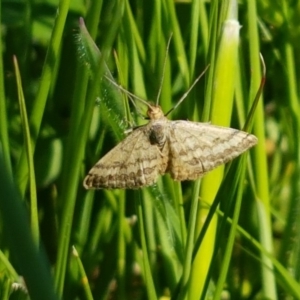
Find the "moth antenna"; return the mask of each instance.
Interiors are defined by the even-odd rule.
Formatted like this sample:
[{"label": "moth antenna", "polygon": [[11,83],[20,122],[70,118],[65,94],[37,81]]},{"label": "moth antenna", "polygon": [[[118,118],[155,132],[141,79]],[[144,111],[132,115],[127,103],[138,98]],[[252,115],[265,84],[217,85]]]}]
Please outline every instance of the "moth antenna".
[{"label": "moth antenna", "polygon": [[169,48],[171,40],[173,34],[172,32],[168,40],[165,56],[164,61],[163,67],[161,80],[160,82],[160,86],[159,88],[157,97],[156,102],[156,106],[158,106],[159,99],[161,94],[162,88],[163,83],[164,79],[165,72],[167,60],[167,56],[169,51]]},{"label": "moth antenna", "polygon": [[167,116],[180,105],[197,83],[200,79],[205,73],[209,67],[211,65],[208,65],[204,70],[194,81],[187,91],[184,93],[175,106],[170,109],[165,115],[166,116]]},{"label": "moth antenna", "polygon": [[147,119],[143,114],[140,109],[136,104],[134,100],[133,99],[132,95],[128,94],[128,97],[133,105],[138,115],[141,119]]},{"label": "moth antenna", "polygon": [[[133,99],[132,101],[133,98],[137,100],[138,100],[145,105],[150,109],[153,107],[146,101],[146,100],[135,95],[127,90],[110,78],[106,76],[105,77],[106,79],[111,82],[114,86],[118,88],[123,92],[129,96],[130,100],[134,103]],[[134,104],[135,106],[136,108],[136,105]]]}]

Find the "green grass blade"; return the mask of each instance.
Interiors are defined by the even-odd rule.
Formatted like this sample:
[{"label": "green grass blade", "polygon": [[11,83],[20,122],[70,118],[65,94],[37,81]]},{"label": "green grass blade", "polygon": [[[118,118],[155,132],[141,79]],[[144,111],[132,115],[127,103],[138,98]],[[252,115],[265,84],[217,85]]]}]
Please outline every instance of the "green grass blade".
[{"label": "green grass blade", "polygon": [[196,55],[198,50],[198,33],[199,29],[198,25],[199,21],[200,9],[201,1],[192,1],[191,12],[191,31],[189,55],[190,58],[189,63],[189,68],[191,71],[190,77],[193,78],[194,76],[196,59]]},{"label": "green grass blade", "polygon": [[[228,126],[230,123],[235,83],[235,72],[237,64],[237,53],[239,30],[239,23],[235,20],[229,19],[225,21],[216,63],[215,70],[209,70],[214,73],[214,88],[212,96],[212,101],[211,120],[213,124]],[[210,265],[215,241],[214,240],[215,230],[217,219],[213,218],[200,248],[193,262],[191,282],[189,294],[190,299],[194,299],[199,298],[201,294],[204,295],[203,287],[207,277],[207,273]],[[221,166],[204,177],[202,181],[200,196],[205,202],[212,203],[220,186],[223,176],[224,166]],[[196,235],[198,235],[202,227],[202,220],[207,217],[207,211],[200,208],[197,218],[197,228]]]},{"label": "green grass blade", "polygon": [[[254,150],[255,161],[254,165],[254,169],[256,180],[258,202],[261,201],[264,206],[264,215],[260,215],[261,219],[260,220],[264,226],[262,226],[259,232],[262,245],[271,252],[273,248],[272,242],[270,206],[268,174],[267,162],[265,154],[265,143],[264,118],[263,103],[261,100],[258,104],[254,126],[254,133],[257,137],[259,142],[258,143]],[[250,46],[250,59],[251,69],[253,70],[252,74],[250,90],[250,99],[254,99],[261,80],[259,49],[259,42],[257,21],[257,14],[256,3],[252,1],[247,1],[249,16],[249,37],[251,41]],[[264,297],[272,299],[277,299],[276,284],[271,262],[267,258],[263,257],[262,258],[266,267],[262,267],[263,285]]]},{"label": "green grass blade", "polygon": [[[248,232],[240,226],[238,225],[237,227],[237,231],[254,247],[263,255],[267,256],[272,262],[275,271],[277,276],[277,280],[279,281],[282,286],[284,286],[286,291],[290,294],[297,299],[300,297],[300,287],[299,283],[295,280],[287,269],[268,251],[264,248],[260,242],[256,239]],[[230,224],[232,224],[232,220],[227,217],[226,221]],[[218,210],[218,214],[219,214],[223,217],[224,217],[224,213],[219,211]],[[257,260],[260,260],[260,257],[256,257]],[[249,252],[253,252],[252,248]]]},{"label": "green grass blade", "polygon": [[[0,116],[0,154],[8,171],[0,176],[17,179],[13,192],[19,190],[30,215],[30,190],[37,191],[38,213],[34,218],[37,236],[39,231],[41,247],[45,247],[58,294],[66,299],[85,297],[103,300],[110,298],[131,299],[220,299],[226,293],[231,299],[278,298],[299,298],[300,264],[300,226],[298,221],[300,162],[300,107],[298,87],[299,9],[297,1],[193,1],[188,2],[128,0],[90,1],[48,0],[46,4],[35,1],[2,1],[1,9]],[[167,117],[173,120],[198,120],[254,132],[258,136],[259,145],[242,157],[202,178],[199,195],[199,182],[174,182],[170,175],[159,176],[156,185],[143,189],[139,192],[111,190],[85,191],[82,182],[89,169],[126,135],[125,129],[148,123],[143,117],[147,106],[129,98],[125,89],[152,102],[156,102],[159,89],[161,94],[157,102],[166,114],[173,106],[178,108]],[[0,270],[0,299],[27,298],[20,279],[24,276],[32,297],[32,290],[40,287],[40,272],[35,278],[36,286],[28,279],[30,271],[22,250],[35,247],[33,239],[26,240],[26,233],[11,244],[19,242],[19,249],[10,247],[9,240],[20,236],[10,233],[21,217],[16,207],[9,221],[0,203]],[[234,66],[229,47],[224,51],[224,31],[229,30],[228,19],[240,23],[238,57]],[[177,100],[187,91],[193,78],[209,65],[206,77],[195,85],[184,102],[177,107]],[[21,119],[17,98],[19,90],[26,102],[30,122],[27,126],[24,100]],[[20,72],[17,85],[12,60],[14,54],[18,59]],[[3,189],[0,181],[0,202],[11,199]],[[259,51],[263,56],[266,67],[265,77],[259,57]],[[79,255],[76,259],[72,258],[71,249],[74,244]],[[134,207],[137,194],[141,201],[141,208]],[[32,180],[33,156],[36,181]],[[34,231],[26,219],[29,235]],[[264,101],[260,95],[264,79]],[[49,265],[43,257],[40,264]],[[28,168],[28,152],[31,162]],[[225,42],[230,43],[230,35]]]},{"label": "green grass blade", "polygon": [[[51,85],[54,79],[55,65],[58,59],[60,45],[61,43],[63,32],[64,27],[69,7],[70,0],[60,0],[58,8],[59,13],[57,15],[54,26],[50,42],[45,60],[43,71],[41,78],[39,90],[34,103],[32,111],[30,116],[31,138],[31,143],[33,154],[35,149],[36,141],[38,137],[42,120],[44,113],[45,108]],[[19,162],[16,173],[16,178],[20,190],[22,195],[24,195],[27,185],[28,179],[28,169],[26,159],[26,153],[24,150],[21,154]]]},{"label": "green grass blade", "polygon": [[188,64],[185,51],[180,28],[178,22],[176,15],[174,3],[172,0],[168,0],[165,2],[166,6],[166,11],[169,15],[171,25],[171,29],[173,33],[173,40],[175,45],[176,53],[180,70],[184,80],[185,87],[187,88],[191,82],[190,79],[188,68]]},{"label": "green grass blade", "polygon": [[151,273],[150,263],[146,240],[145,227],[143,213],[143,209],[141,208],[145,205],[141,202],[145,200],[140,197],[141,196],[141,192],[139,192],[139,198],[137,203],[136,204],[136,211],[138,212],[139,226],[142,247],[143,253],[143,265],[145,281],[147,282],[147,288],[146,286],[148,299],[152,300],[156,300],[157,298],[156,292],[153,280]]},{"label": "green grass blade", "polygon": [[192,200],[191,211],[189,219],[188,230],[187,240],[185,250],[185,258],[183,264],[183,271],[182,278],[180,283],[181,287],[180,293],[178,299],[185,299],[186,296],[189,289],[189,284],[194,278],[190,278],[192,269],[195,265],[192,265],[192,256],[193,252],[194,242],[196,227],[196,220],[198,212],[198,202],[199,202],[198,198],[200,187],[200,182],[198,179],[194,185],[193,189]]},{"label": "green grass blade", "polygon": [[93,300],[94,299],[89,284],[88,278],[85,271],[83,264],[75,247],[73,245],[72,249],[73,255],[75,258],[78,266],[80,279],[81,284],[83,287],[85,298],[85,299],[89,300]]},{"label": "green grass blade", "polygon": [[241,168],[236,172],[234,177],[234,182],[238,182],[238,189],[235,201],[231,201],[233,200],[234,191],[229,194],[230,203],[235,203],[234,208],[234,212],[231,226],[227,244],[226,243],[226,248],[224,252],[224,256],[221,267],[220,276],[217,282],[216,286],[216,290],[214,295],[214,299],[220,299],[226,280],[230,263],[231,262],[233,249],[236,236],[237,227],[240,214],[244,184],[246,169],[246,154],[244,154],[240,160],[240,164]]},{"label": "green grass blade", "polygon": [[[1,55],[0,60],[0,142],[1,142],[0,146],[0,150],[3,154],[4,160],[8,170],[9,174],[12,174],[12,170],[10,154],[10,150],[8,132],[7,111],[6,99],[5,98],[4,77],[4,70],[2,54],[3,52],[3,48],[2,39],[0,39],[0,51]],[[1,23],[1,5],[0,7],[0,25]]]},{"label": "green grass blade", "polygon": [[[291,132],[293,141],[291,147],[292,147],[295,159],[295,172],[291,178],[292,185],[291,188],[291,199],[287,216],[286,225],[284,232],[284,241],[281,246],[280,253],[280,259],[286,267],[291,265],[295,270],[295,278],[299,283],[300,275],[300,252],[298,240],[299,230],[298,220],[295,220],[295,211],[299,211],[299,200],[298,196],[300,193],[299,181],[300,173],[300,140],[299,136],[300,122],[300,108],[299,101],[298,82],[299,78],[297,78],[297,55],[295,51],[295,45],[286,39],[283,46],[283,63],[285,67],[286,81],[286,88],[289,116],[287,122],[291,124],[292,128]],[[285,16],[289,15],[291,11],[289,6],[283,2],[282,7]],[[291,246],[291,240],[296,240],[293,244],[292,258],[290,262],[286,254],[290,252]]]},{"label": "green grass blade", "polygon": [[1,265],[4,266],[5,271],[8,277],[12,279],[15,282],[21,283],[20,280],[19,276],[17,272],[12,265],[9,260],[1,250],[0,253],[0,257]]},{"label": "green grass blade", "polygon": [[81,162],[84,156],[85,144],[83,141],[86,141],[88,137],[89,127],[91,122],[95,101],[98,95],[98,87],[103,74],[105,71],[105,61],[107,58],[121,18],[123,11],[123,5],[118,5],[116,1],[115,12],[117,20],[111,27],[109,32],[107,34],[107,40],[106,40],[102,50],[102,55],[96,71],[92,85],[88,92],[85,113],[81,120],[81,124],[78,128],[78,132],[77,130],[71,132],[70,142],[76,141],[75,137],[80,139],[81,143],[78,145],[77,150],[70,153],[69,176],[66,176],[63,185],[64,188],[60,196],[62,203],[64,203],[63,212],[63,216],[59,241],[59,249],[57,266],[55,280],[55,284],[59,294],[61,295],[63,290],[65,279],[67,260],[69,249],[69,244],[71,232],[71,224],[73,220],[75,203],[80,174]]},{"label": "green grass blade", "polygon": [[43,252],[39,250],[35,242],[32,237],[27,216],[16,187],[13,183],[12,178],[8,174],[3,160],[3,156],[0,155],[0,205],[0,209],[4,227],[10,247],[10,249],[15,256],[22,273],[25,279],[26,283],[31,299],[35,300],[40,299],[41,295],[46,299],[52,300],[57,299],[54,293],[48,262]]},{"label": "green grass blade", "polygon": [[21,77],[18,65],[17,58],[13,57],[16,76],[19,103],[23,132],[25,142],[26,152],[28,167],[29,174],[30,196],[30,202],[31,224],[32,234],[37,246],[39,243],[39,228],[38,215],[37,202],[36,183],[33,158],[33,153],[31,145],[31,138],[29,126],[27,116],[25,101],[23,92],[22,85]]}]

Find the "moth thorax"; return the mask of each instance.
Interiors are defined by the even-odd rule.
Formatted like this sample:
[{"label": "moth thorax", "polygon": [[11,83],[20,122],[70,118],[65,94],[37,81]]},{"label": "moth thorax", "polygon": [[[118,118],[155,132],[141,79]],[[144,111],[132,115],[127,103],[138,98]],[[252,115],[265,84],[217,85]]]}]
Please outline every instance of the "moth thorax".
[{"label": "moth thorax", "polygon": [[158,106],[150,106],[147,112],[148,117],[152,120],[157,120],[164,117],[164,115],[162,111],[160,106],[156,105]]},{"label": "moth thorax", "polygon": [[151,127],[150,131],[149,136],[150,143],[153,145],[155,144],[159,146],[159,148],[162,148],[165,143],[166,139],[166,135],[164,131],[164,128],[162,124],[155,124]]}]

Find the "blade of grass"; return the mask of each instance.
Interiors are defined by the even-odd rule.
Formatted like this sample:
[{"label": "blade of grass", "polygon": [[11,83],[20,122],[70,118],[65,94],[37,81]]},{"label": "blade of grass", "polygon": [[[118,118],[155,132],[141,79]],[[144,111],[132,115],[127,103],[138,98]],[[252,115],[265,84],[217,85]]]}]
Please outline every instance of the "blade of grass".
[{"label": "blade of grass", "polygon": [[[69,251],[69,244],[71,233],[71,225],[73,220],[75,203],[76,199],[78,184],[80,177],[81,162],[82,162],[84,156],[85,142],[87,139],[95,101],[98,95],[100,81],[105,70],[105,60],[107,60],[120,21],[123,13],[123,4],[116,1],[114,7],[116,20],[111,26],[106,36],[106,39],[103,45],[102,55],[96,71],[92,85],[88,92],[85,113],[81,120],[81,124],[78,129],[78,131],[70,131],[72,136],[69,141],[75,141],[75,135],[82,143],[76,143],[76,151],[71,152],[70,160],[69,176],[66,176],[63,185],[63,189],[60,195],[61,203],[64,203],[61,228],[59,240],[59,248],[56,272],[55,275],[55,285],[59,294],[62,295],[64,286],[67,263],[67,259]],[[105,108],[104,104],[101,108]],[[110,115],[108,111],[106,115]]]},{"label": "blade of grass", "polygon": [[22,274],[24,277],[31,299],[38,300],[43,294],[43,299],[48,300],[52,300],[57,299],[54,292],[48,262],[43,252],[39,250],[35,242],[32,237],[27,216],[21,199],[17,191],[17,187],[13,184],[12,177],[8,176],[7,170],[3,160],[3,156],[0,154],[0,208],[3,225],[5,229],[5,233],[9,242],[10,249],[17,261]]},{"label": "blade of grass", "polygon": [[208,17],[205,5],[205,1],[200,1],[200,8],[199,23],[200,31],[202,39],[201,40],[203,44],[204,56],[206,59],[208,54],[209,36],[209,28]]},{"label": "blade of grass", "polygon": [[189,62],[190,78],[194,77],[195,70],[196,56],[198,49],[198,33],[199,29],[198,24],[199,22],[200,8],[202,1],[192,1],[191,12],[191,32],[190,36],[189,57]]},{"label": "blade of grass", "polygon": [[0,287],[1,291],[0,298],[1,300],[5,300],[10,298],[10,295],[12,291],[12,283],[10,279],[5,276],[6,275],[1,274],[0,281]]},{"label": "blade of grass", "polygon": [[[283,59],[283,65],[286,69],[285,76],[287,84],[286,87],[287,100],[290,114],[289,113],[288,122],[292,121],[292,129],[293,141],[292,146],[295,159],[295,171],[291,179],[292,184],[291,189],[292,194],[290,199],[289,210],[287,214],[286,226],[283,234],[284,239],[281,245],[280,254],[280,260],[288,267],[292,267],[295,271],[295,277],[299,282],[300,276],[300,250],[299,243],[295,242],[294,248],[291,254],[290,245],[291,241],[298,241],[300,229],[298,223],[295,219],[295,217],[298,219],[294,212],[299,211],[299,199],[300,189],[299,185],[300,171],[300,142],[299,138],[300,126],[300,109],[298,92],[297,63],[297,57],[293,43],[288,38],[284,40],[283,50],[284,52]],[[282,2],[282,9],[285,17],[288,21],[290,12],[290,8],[286,3]],[[292,258],[290,262],[287,262],[288,258],[287,253],[290,253]],[[280,178],[282,175],[280,172]]]},{"label": "blade of grass", "polygon": [[[141,53],[143,58],[145,51],[140,40],[139,34],[137,30],[133,30],[132,34],[132,28],[136,28],[136,25],[134,21],[129,3],[126,1],[124,17],[122,21],[123,23],[124,31],[122,31],[122,35],[121,39],[126,42],[126,46],[129,59],[130,70],[128,74],[128,77],[132,83],[132,92],[145,100],[147,94],[143,78],[142,66],[140,62],[140,58],[139,54]],[[138,44],[140,48],[138,53]]]},{"label": "blade of grass", "polygon": [[148,254],[146,239],[145,238],[146,236],[144,224],[143,207],[144,206],[143,201],[145,201],[142,196],[140,191],[139,193],[138,191],[138,198],[136,202],[136,209],[138,217],[139,223],[138,221],[139,226],[143,256],[143,262],[144,276],[146,284],[147,295],[149,300],[156,300],[157,298],[156,292],[153,280],[151,273],[150,262]]},{"label": "blade of grass", "polygon": [[[163,261],[162,261],[166,275],[166,281],[170,290],[174,290],[181,274],[181,263],[183,255],[183,242],[179,225],[179,221],[171,199],[161,192],[161,189],[156,189],[154,186],[148,189],[151,195],[150,203],[152,203],[151,207],[154,215],[153,222],[147,229],[149,232],[153,232],[154,236],[158,236],[158,241],[154,241],[152,248],[149,247],[149,251],[153,252],[159,246]],[[160,257],[155,254],[155,258]],[[153,227],[155,227],[155,231],[153,231]]]},{"label": "blade of grass", "polygon": [[79,268],[80,281],[84,291],[85,297],[85,299],[92,300],[94,299],[92,294],[88,279],[84,267],[77,251],[75,247],[73,245],[72,250],[73,256],[75,257],[77,264]]},{"label": "blade of grass", "polygon": [[171,0],[167,0],[165,3],[166,7],[165,8],[168,15],[170,19],[171,28],[169,29],[172,31],[173,35],[173,39],[175,46],[176,53],[180,70],[181,75],[183,76],[185,87],[187,89],[190,83],[190,74],[187,61],[186,54],[180,28],[178,22],[177,18],[174,4],[176,4]]},{"label": "blade of grass", "polygon": [[149,57],[150,61],[149,65],[150,65],[152,70],[156,68],[155,67],[159,62],[160,64],[160,55],[162,47],[163,41],[163,35],[161,30],[162,26],[162,2],[160,1],[154,1],[153,17],[153,21],[151,22],[151,26],[149,36],[149,40],[147,45],[148,47],[148,51],[151,56]]},{"label": "blade of grass", "polygon": [[180,182],[176,182],[172,181],[172,187],[170,187],[171,191],[173,192],[171,197],[170,195],[170,199],[173,199],[174,203],[175,211],[176,212],[179,219],[181,243],[182,253],[183,254],[185,250],[187,237],[187,232],[185,216],[184,205],[183,197],[183,193]]},{"label": "blade of grass", "polygon": [[[299,282],[298,282],[294,279],[290,273],[290,271],[285,268],[269,251],[262,246],[261,242],[256,239],[250,234],[248,232],[238,225],[237,228],[238,232],[242,234],[244,238],[246,238],[261,254],[266,256],[271,260],[273,265],[274,265],[275,270],[278,277],[277,280],[280,280],[286,285],[285,290],[292,295],[297,299],[300,298],[300,287]],[[227,218],[227,222],[232,223],[231,219]],[[220,215],[224,216],[222,212],[218,211]]]},{"label": "blade of grass", "polygon": [[126,271],[126,241],[124,224],[125,214],[125,192],[123,189],[119,194],[118,205],[119,203],[118,212],[118,216],[117,220],[118,226],[118,240],[117,244],[118,250],[117,248],[118,254],[117,271],[118,285],[118,289],[117,294],[119,299],[125,299],[126,297],[126,289],[125,285]]},{"label": "blade of grass", "polygon": [[[212,123],[225,126],[229,126],[231,116],[235,83],[235,72],[237,64],[237,54],[239,34],[239,25],[236,20],[237,14],[237,10],[233,16],[229,10],[228,18],[225,22],[219,47],[217,61],[215,67],[212,101],[211,118]],[[189,295],[190,299],[198,299],[200,295],[204,296],[205,292],[203,289],[207,276],[211,260],[215,242],[214,241],[217,223],[217,219],[213,218],[200,248],[193,262],[191,282],[189,289]],[[207,175],[203,178],[199,197],[209,203],[213,203],[214,200],[223,178],[224,166],[221,166]],[[203,209],[199,209],[197,219],[196,236],[198,236],[200,231],[207,216],[207,210]],[[235,5],[233,0],[231,6]]]},{"label": "blade of grass", "polygon": [[[48,48],[39,87],[38,93],[35,100],[30,117],[31,139],[32,152],[34,153],[37,139],[39,134],[41,124],[45,108],[51,85],[54,79],[55,67],[59,53],[60,44],[62,39],[63,31],[67,15],[69,8],[70,0],[60,0],[58,7],[58,12],[57,17],[55,20],[54,26],[50,42]],[[16,178],[18,186],[22,196],[24,196],[28,181],[28,169],[25,149],[21,154],[16,171]]]},{"label": "blade of grass", "polygon": [[[9,137],[8,134],[7,112],[5,95],[4,78],[3,62],[2,57],[3,51],[3,47],[2,45],[3,39],[0,39],[0,55],[1,53],[0,60],[0,140],[1,144],[0,146],[0,150],[3,154],[4,161],[7,167],[7,169],[10,175],[12,174],[12,169],[10,155]],[[2,24],[1,19],[1,4],[0,7],[0,24]]]},{"label": "blade of grass", "polygon": [[205,98],[201,120],[204,122],[210,121],[210,117],[212,101],[211,102],[213,91],[213,84],[216,60],[217,43],[218,39],[217,31],[218,9],[217,1],[212,1],[212,7],[210,12],[210,16],[209,25],[210,25],[209,32],[210,40],[207,40],[207,43],[209,43],[209,48],[206,54],[206,59],[210,66],[209,70],[208,75],[207,83],[205,93]]},{"label": "blade of grass", "polygon": [[20,277],[19,275],[12,265],[9,260],[1,250],[0,251],[0,257],[1,265],[5,267],[3,268],[6,272],[8,277],[12,279],[14,282],[21,283]]},{"label": "blade of grass", "polygon": [[[226,280],[229,267],[232,257],[232,253],[234,245],[236,234],[238,222],[240,214],[244,184],[245,175],[246,171],[246,159],[247,153],[242,156],[239,163],[240,168],[238,170],[235,174],[234,181],[236,184],[238,181],[238,185],[236,197],[234,200],[235,205],[234,206],[234,212],[229,235],[227,242],[225,251],[221,266],[220,275],[217,282],[214,295],[214,299],[220,299],[223,290],[225,285]],[[233,203],[233,198],[232,196],[236,194],[231,192],[229,196],[229,203]]]},{"label": "blade of grass", "polygon": [[[264,208],[264,215],[260,214],[261,218],[259,222],[266,225],[259,228],[260,241],[267,250],[271,252],[273,248],[272,243],[270,204],[269,193],[268,170],[265,152],[265,142],[264,119],[263,101],[259,101],[256,111],[256,115],[254,125],[254,132],[258,139],[258,143],[254,150],[255,161],[254,166],[254,173],[255,173],[258,201],[262,201]],[[250,90],[250,100],[255,98],[261,79],[259,49],[259,41],[257,19],[256,3],[251,0],[247,2],[248,7],[249,39],[252,43],[249,43],[250,49],[250,63],[252,71]],[[263,296],[270,299],[277,299],[276,282],[272,268],[272,264],[269,259],[262,255],[263,266],[262,264],[262,276]]]},{"label": "blade of grass", "polygon": [[126,1],[125,8],[125,12],[124,17],[125,25],[124,29],[128,28],[129,32],[128,33],[125,29],[123,34],[131,34],[138,53],[140,58],[143,63],[146,61],[146,55],[143,41],[140,35],[140,33],[138,29],[138,25],[137,25],[133,15],[128,1]]},{"label": "blade of grass", "polygon": [[15,71],[17,84],[20,112],[24,138],[25,142],[26,152],[28,167],[29,174],[30,196],[30,210],[31,218],[30,216],[31,223],[31,227],[33,238],[37,245],[39,245],[39,225],[37,203],[36,182],[35,175],[33,157],[33,153],[31,145],[31,138],[27,115],[26,107],[25,102],[22,85],[21,77],[17,59],[14,55],[13,60]]},{"label": "blade of grass", "polygon": [[185,252],[185,256],[183,266],[183,271],[182,278],[180,284],[180,291],[178,299],[186,299],[187,291],[188,293],[190,281],[194,278],[190,278],[193,266],[192,261],[192,257],[194,244],[195,232],[195,225],[197,221],[196,219],[198,214],[198,205],[199,201],[198,197],[200,188],[200,180],[197,180],[194,185],[193,190],[190,215],[189,219],[188,228],[187,233],[188,231]]}]

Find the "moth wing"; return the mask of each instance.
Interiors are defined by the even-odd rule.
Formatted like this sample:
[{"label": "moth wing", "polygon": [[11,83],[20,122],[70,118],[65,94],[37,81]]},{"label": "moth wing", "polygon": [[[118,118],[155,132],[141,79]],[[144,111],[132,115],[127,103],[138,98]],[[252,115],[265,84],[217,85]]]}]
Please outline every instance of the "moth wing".
[{"label": "moth wing", "polygon": [[134,189],[145,186],[152,185],[156,180],[160,172],[160,167],[162,163],[162,157],[156,145],[151,145],[146,132],[146,126],[143,126],[136,129],[122,141],[97,162],[85,178],[83,184],[86,189],[98,189],[102,188],[113,189]]},{"label": "moth wing", "polygon": [[170,173],[172,178],[179,181],[188,180],[194,180],[202,176],[209,171],[233,159],[257,143],[257,139],[255,136],[242,131],[230,128],[211,125],[207,123],[200,123],[185,121],[174,121],[170,122],[169,137],[169,148],[170,154],[168,168],[166,172]]}]

